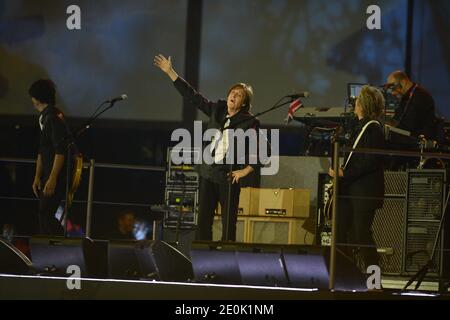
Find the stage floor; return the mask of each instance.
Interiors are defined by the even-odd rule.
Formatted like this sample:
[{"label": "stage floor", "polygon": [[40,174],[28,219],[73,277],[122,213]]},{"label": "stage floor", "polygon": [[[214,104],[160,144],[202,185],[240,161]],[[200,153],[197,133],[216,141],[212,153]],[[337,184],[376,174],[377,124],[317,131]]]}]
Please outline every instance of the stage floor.
[{"label": "stage floor", "polygon": [[450,293],[442,294],[437,294],[438,283],[424,282],[419,291],[412,294],[399,294],[407,279],[398,279],[392,278],[383,280],[383,290],[366,292],[334,292],[327,290],[253,286],[235,285],[221,285],[197,283],[183,283],[152,281],[140,281],[105,279],[98,279],[82,278],[80,284],[80,289],[69,290],[67,285],[68,280],[73,283],[73,278],[30,276],[21,276],[0,274],[0,299],[108,299],[155,300],[284,300],[392,300],[427,299],[432,300],[443,299],[450,300]]}]

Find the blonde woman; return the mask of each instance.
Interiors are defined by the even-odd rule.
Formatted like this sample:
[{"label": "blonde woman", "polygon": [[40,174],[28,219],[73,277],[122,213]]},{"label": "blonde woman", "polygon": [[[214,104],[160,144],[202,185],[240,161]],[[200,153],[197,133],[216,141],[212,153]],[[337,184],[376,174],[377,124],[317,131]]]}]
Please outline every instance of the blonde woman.
[{"label": "blonde woman", "polygon": [[[379,265],[379,257],[377,253],[371,230],[371,226],[377,209],[382,207],[384,194],[384,178],[383,159],[380,155],[365,153],[351,153],[345,158],[343,167],[339,171],[340,183],[338,221],[337,226],[337,242],[345,252],[355,252],[355,250],[348,250],[359,247],[359,255],[362,259],[364,271],[368,265]],[[384,107],[384,99],[382,93],[374,87],[364,86],[357,99],[354,112],[358,119],[358,123],[353,135],[351,146],[356,149],[363,148],[380,149],[384,147],[384,137],[382,127],[378,120],[382,114]],[[335,173],[331,168],[329,172],[330,177],[335,177]]]}]

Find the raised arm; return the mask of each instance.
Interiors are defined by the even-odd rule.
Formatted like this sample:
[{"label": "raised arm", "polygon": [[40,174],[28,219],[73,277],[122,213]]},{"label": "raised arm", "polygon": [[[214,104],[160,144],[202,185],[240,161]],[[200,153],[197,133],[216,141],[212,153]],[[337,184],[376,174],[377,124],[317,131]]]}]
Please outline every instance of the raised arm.
[{"label": "raised arm", "polygon": [[185,100],[189,102],[193,106],[203,111],[207,116],[211,116],[213,107],[216,105],[204,97],[199,93],[188,83],[178,75],[175,71],[172,66],[171,57],[166,58],[161,54],[154,57],[154,65],[166,73],[173,82],[175,87]]}]

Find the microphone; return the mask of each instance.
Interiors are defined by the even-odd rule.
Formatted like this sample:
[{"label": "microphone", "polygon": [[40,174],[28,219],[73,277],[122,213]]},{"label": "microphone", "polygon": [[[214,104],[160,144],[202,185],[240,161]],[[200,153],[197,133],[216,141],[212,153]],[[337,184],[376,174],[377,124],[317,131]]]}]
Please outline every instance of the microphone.
[{"label": "microphone", "polygon": [[308,98],[309,96],[309,92],[300,92],[302,93],[297,93],[289,95],[287,95],[287,97],[295,99],[300,98]]},{"label": "microphone", "polygon": [[121,96],[113,98],[113,99],[105,101],[108,103],[114,103],[118,101],[125,100],[129,97],[125,94],[122,94]]}]

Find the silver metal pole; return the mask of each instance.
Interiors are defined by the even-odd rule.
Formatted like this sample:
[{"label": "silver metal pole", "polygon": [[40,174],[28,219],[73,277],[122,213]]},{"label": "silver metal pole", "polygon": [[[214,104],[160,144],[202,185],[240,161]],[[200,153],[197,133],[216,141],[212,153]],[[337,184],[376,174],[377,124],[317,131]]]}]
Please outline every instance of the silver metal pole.
[{"label": "silver metal pole", "polygon": [[93,204],[93,196],[94,180],[95,160],[91,158],[90,162],[89,171],[89,176],[88,197],[87,204],[86,225],[86,237],[90,237],[91,235],[92,210]]},{"label": "silver metal pole", "polygon": [[153,229],[152,236],[152,240],[157,240],[157,230],[158,224],[156,220],[154,220],[153,223]]},{"label": "silver metal pole", "polygon": [[333,192],[332,215],[332,231],[330,255],[330,266],[329,289],[334,291],[335,285],[336,257],[336,233],[337,227],[338,189],[339,165],[339,144],[336,140],[334,143],[333,165],[333,169],[335,173],[335,176],[333,180]]}]

